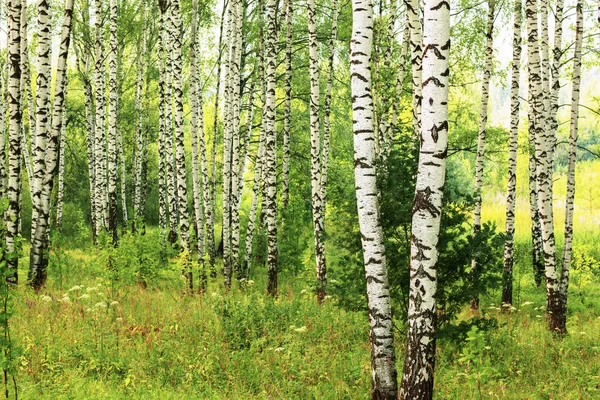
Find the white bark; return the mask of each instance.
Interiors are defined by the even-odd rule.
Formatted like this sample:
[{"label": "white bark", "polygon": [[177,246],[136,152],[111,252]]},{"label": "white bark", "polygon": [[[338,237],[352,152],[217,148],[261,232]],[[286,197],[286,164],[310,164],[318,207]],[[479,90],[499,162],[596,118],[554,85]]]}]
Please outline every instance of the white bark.
[{"label": "white bark", "polygon": [[412,224],[407,346],[400,397],[406,399],[430,399],[433,395],[433,390],[436,344],[436,308],[438,245],[440,228],[448,137],[448,104],[450,33],[450,6],[448,2],[437,0],[426,0],[424,5],[423,66],[423,92],[422,129],[420,137],[420,150]]},{"label": "white bark", "polygon": [[370,327],[372,390],[372,399],[397,399],[397,374],[396,370],[392,320],[383,233],[380,218],[376,184],[374,116],[370,65],[373,42],[373,13],[371,3],[367,0],[352,0],[353,22],[351,44],[351,60],[350,64],[353,118],[354,143],[354,169],[358,214],[366,276]]}]

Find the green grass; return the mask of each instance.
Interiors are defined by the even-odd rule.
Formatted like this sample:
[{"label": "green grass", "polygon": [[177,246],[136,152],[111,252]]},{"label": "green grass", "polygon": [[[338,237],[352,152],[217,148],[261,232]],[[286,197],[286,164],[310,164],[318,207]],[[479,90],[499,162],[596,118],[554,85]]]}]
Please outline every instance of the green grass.
[{"label": "green grass", "polygon": [[[163,271],[159,287],[144,288],[123,283],[116,285],[107,280],[94,252],[73,251],[62,281],[52,278],[45,293],[35,294],[23,285],[17,291],[12,328],[13,336],[24,353],[19,360],[18,382],[22,399],[364,399],[369,398],[370,374],[368,320],[364,314],[340,309],[331,297],[321,308],[301,281],[283,276],[278,300],[267,299],[265,295],[266,282],[260,277],[250,285],[224,293],[218,284],[212,283],[204,295],[182,293],[183,284],[176,269]],[[482,317],[498,320],[489,329],[472,332],[469,341],[464,331],[446,332],[438,342],[438,360],[436,372],[436,397],[443,399],[499,398],[506,399],[565,399],[596,398],[600,396],[600,328],[598,291],[600,284],[593,276],[573,286],[570,299],[569,335],[560,341],[546,330],[544,318],[544,288],[535,288],[529,269],[522,265],[517,268],[515,283],[515,311],[506,315],[497,309],[499,293],[493,292],[483,300]],[[402,324],[398,321],[397,337],[398,367],[401,371],[404,341]],[[465,311],[459,320],[467,321],[471,316]],[[574,282],[581,281],[581,274],[574,271]]]}]

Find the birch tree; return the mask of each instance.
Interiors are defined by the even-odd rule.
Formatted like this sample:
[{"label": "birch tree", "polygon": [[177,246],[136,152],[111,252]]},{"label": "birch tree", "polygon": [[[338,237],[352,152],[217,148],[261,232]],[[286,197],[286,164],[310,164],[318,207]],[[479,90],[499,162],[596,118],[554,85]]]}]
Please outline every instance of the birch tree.
[{"label": "birch tree", "polygon": [[287,209],[289,201],[289,179],[290,157],[291,116],[292,84],[292,55],[293,25],[293,0],[285,0],[284,4],[285,12],[286,40],[285,38],[285,94],[284,115],[282,169],[282,205],[284,210]]},{"label": "birch tree", "polygon": [[[475,168],[476,172],[475,176],[474,193],[473,232],[473,236],[478,235],[481,230],[481,218],[482,194],[484,161],[485,141],[487,128],[488,112],[489,88],[493,56],[493,33],[495,13],[495,0],[488,0],[488,14],[486,34],[486,41],[485,56],[483,78],[481,88],[481,101],[479,127]],[[474,257],[472,260],[472,272],[475,282],[480,272],[476,261]],[[471,302],[471,310],[476,310],[479,306],[479,298],[476,294]]]},{"label": "birch tree", "polygon": [[65,164],[65,151],[66,137],[67,115],[67,108],[66,101],[68,93],[68,75],[65,78],[65,85],[64,101],[61,119],[62,123],[60,131],[59,146],[58,176],[57,199],[56,222],[56,227],[60,230],[62,226],[63,205],[64,199],[64,186]]},{"label": "birch tree", "polygon": [[105,100],[105,78],[104,55],[103,13],[102,8],[103,4],[102,0],[95,0],[95,10],[96,14],[95,29],[95,96],[96,102],[94,159],[95,163],[95,195],[96,221],[97,227],[96,236],[100,235],[101,229],[108,222],[106,218],[106,202],[107,190],[106,171],[105,126],[106,101]]},{"label": "birch tree", "polygon": [[30,273],[29,280],[35,288],[38,284],[32,280],[37,277],[37,270],[46,268],[42,263],[42,251],[44,246],[45,236],[37,235],[36,231],[44,223],[40,219],[43,213],[42,198],[44,188],[43,183],[46,170],[45,162],[48,140],[49,108],[51,72],[50,64],[51,60],[51,26],[50,7],[48,1],[42,0],[38,2],[38,72],[36,84],[36,129],[34,153],[34,180],[31,186],[33,207],[30,258]]},{"label": "birch tree", "polygon": [[[73,0],[67,0],[65,6],[57,66],[56,81],[51,128],[46,147],[44,164],[45,168],[41,188],[40,205],[37,224],[31,246],[29,280],[34,289],[39,290],[46,283],[48,262],[50,207],[51,194],[58,166],[58,156],[59,140],[63,122],[62,118],[65,100],[65,95],[68,53],[70,42],[71,25],[73,9]],[[40,119],[36,122],[40,127]],[[39,103],[37,109],[39,113],[40,108]]]},{"label": "birch tree", "polygon": [[267,0],[266,7],[266,41],[265,45],[266,55],[266,86],[265,109],[265,169],[266,195],[264,199],[264,206],[267,222],[268,258],[267,264],[268,268],[268,294],[275,297],[277,293],[278,256],[277,237],[277,214],[276,157],[276,122],[275,118],[276,96],[275,90],[276,82],[276,12],[277,5],[275,0]]},{"label": "birch tree", "polygon": [[397,399],[397,374],[396,370],[392,320],[383,233],[380,218],[376,184],[373,111],[373,102],[371,92],[371,75],[370,68],[373,37],[372,4],[367,0],[352,0],[353,24],[352,28],[350,64],[354,142],[354,167],[356,195],[367,286],[367,297],[369,312],[371,353],[372,399]]},{"label": "birch tree", "polygon": [[4,215],[6,230],[5,240],[6,250],[3,254],[6,258],[6,266],[14,272],[7,280],[14,285],[18,283],[18,271],[17,239],[19,227],[20,209],[19,197],[21,190],[20,176],[21,172],[21,101],[20,83],[21,79],[20,56],[20,32],[21,2],[17,0],[11,0],[8,4],[8,27],[9,31],[8,40],[8,77],[9,128],[8,135],[8,159],[6,196],[8,200],[8,207]]},{"label": "birch tree", "polygon": [[423,56],[423,121],[420,139],[420,150],[412,222],[407,345],[400,397],[407,399],[432,399],[433,390],[436,344],[436,307],[438,246],[442,205],[448,137],[448,90],[450,38],[450,7],[448,1],[426,0],[424,5]]},{"label": "birch tree", "polygon": [[423,56],[422,37],[423,32],[421,22],[419,0],[405,0],[408,18],[407,22],[409,27],[410,33],[411,62],[412,74],[412,124],[415,135],[420,134],[421,121],[422,85],[422,60]]},{"label": "birch tree", "polygon": [[189,253],[190,249],[187,192],[186,166],[184,142],[183,111],[182,68],[182,31],[180,9],[180,4],[179,0],[172,0],[171,6],[172,10],[171,36],[174,38],[173,42],[173,91],[175,107],[175,124],[176,156],[175,160],[177,175],[177,200],[179,219],[179,231],[180,243],[184,260],[184,273],[190,290],[193,290],[193,279],[191,267],[189,263]]},{"label": "birch tree", "polygon": [[566,334],[567,304],[568,296],[569,276],[571,263],[573,239],[573,221],[575,190],[575,174],[578,130],[579,108],[581,75],[581,67],[583,32],[583,7],[582,0],[578,0],[576,6],[576,33],[574,49],[572,80],[571,109],[569,144],[569,154],[567,178],[567,190],[565,206],[565,228],[561,275],[559,288],[560,292],[560,299],[558,315],[553,316],[553,323],[552,328],[562,334]]},{"label": "birch tree", "polygon": [[117,105],[118,99],[117,76],[117,0],[110,0],[109,24],[110,28],[109,53],[109,85],[108,124],[107,151],[108,161],[107,165],[108,171],[108,207],[109,211],[108,226],[108,230],[112,237],[112,243],[116,246],[118,240],[117,221],[117,178],[118,174],[117,169]]},{"label": "birch tree", "polygon": [[322,206],[321,177],[322,170],[321,157],[321,137],[319,125],[319,118],[320,102],[318,52],[316,17],[316,5],[314,0],[307,0],[309,50],[310,92],[310,131],[311,153],[311,199],[313,222],[313,228],[315,247],[315,254],[317,285],[317,298],[320,304],[325,296],[326,278],[326,264],[324,242],[324,218],[322,218],[323,210]]},{"label": "birch tree", "polygon": [[136,90],[135,97],[137,116],[136,147],[135,148],[135,161],[133,171],[133,175],[135,184],[134,186],[133,207],[134,213],[132,229],[135,233],[137,227],[137,223],[143,219],[142,208],[142,182],[144,151],[144,109],[143,96],[145,73],[146,33],[146,4],[144,0],[142,3],[142,37],[138,48],[137,69]]},{"label": "birch tree", "polygon": [[165,52],[166,40],[164,31],[165,27],[167,0],[159,1],[160,17],[158,31],[158,46],[157,44],[158,58],[159,78],[158,87],[159,107],[158,158],[158,174],[159,210],[159,219],[160,235],[163,240],[167,240],[168,207],[167,204],[167,173],[165,149],[166,144],[165,137],[167,130],[167,109],[165,104],[167,103],[166,90],[166,56]]},{"label": "birch tree", "polygon": [[511,108],[510,125],[507,192],[506,205],[506,222],[505,227],[506,235],[504,251],[503,285],[502,300],[503,305],[512,305],[512,273],[514,262],[514,245],[516,190],[516,176],[520,101],[519,96],[521,51],[521,41],[522,0],[515,0],[513,10],[513,47],[511,73]]}]

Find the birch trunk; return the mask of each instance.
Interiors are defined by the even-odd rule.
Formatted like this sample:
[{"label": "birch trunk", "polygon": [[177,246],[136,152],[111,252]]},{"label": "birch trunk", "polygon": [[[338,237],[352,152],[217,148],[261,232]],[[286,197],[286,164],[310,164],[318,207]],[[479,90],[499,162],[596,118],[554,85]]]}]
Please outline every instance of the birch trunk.
[{"label": "birch trunk", "polygon": [[276,157],[276,114],[275,110],[276,104],[276,25],[276,0],[267,0],[266,7],[266,41],[265,45],[266,53],[266,87],[265,110],[265,167],[266,193],[264,204],[267,222],[268,254],[268,294],[275,297],[277,293],[278,256],[277,239],[277,214]]},{"label": "birch trunk", "polygon": [[68,93],[68,76],[65,76],[65,82],[64,86],[65,88],[63,108],[61,118],[62,124],[61,124],[59,144],[58,178],[57,199],[56,222],[56,228],[60,231],[62,227],[62,220],[64,196],[64,186],[65,164],[65,147],[66,137],[67,115],[67,103],[66,101]]},{"label": "birch trunk", "polygon": [[367,298],[369,311],[371,354],[372,388],[371,399],[397,399],[397,376],[395,360],[392,320],[383,233],[381,223],[376,184],[375,149],[374,144],[375,137],[373,117],[373,102],[371,92],[371,73],[370,68],[373,39],[372,5],[368,0],[352,0],[353,24],[351,42],[351,59],[350,63],[354,141],[354,170],[359,222],[367,286]]},{"label": "birch trunk", "polygon": [[225,68],[225,75],[224,98],[225,98],[223,116],[224,116],[223,147],[223,193],[222,198],[223,206],[222,229],[223,257],[223,262],[224,284],[227,289],[231,286],[231,276],[232,272],[231,257],[231,198],[232,194],[231,187],[232,174],[231,170],[232,156],[232,119],[231,117],[234,99],[232,93],[233,89],[232,74],[232,64],[235,57],[236,50],[234,34],[235,35],[236,10],[237,6],[233,0],[228,6],[228,23],[226,43],[231,42],[228,46],[227,61]]},{"label": "birch trunk", "polygon": [[448,102],[450,34],[450,6],[446,1],[426,0],[424,5],[423,66],[423,122],[420,140],[420,150],[412,224],[407,346],[400,397],[407,399],[432,399],[433,393],[436,341],[435,333],[437,322],[436,306],[438,246],[442,206],[448,136]]},{"label": "birch trunk", "polygon": [[513,51],[511,85],[511,109],[510,126],[507,193],[506,206],[506,222],[505,226],[506,234],[504,253],[503,284],[502,301],[503,305],[512,305],[512,283],[514,259],[514,245],[516,190],[516,175],[518,143],[519,114],[520,104],[519,94],[520,76],[521,48],[522,0],[515,0],[513,15],[514,20],[513,35]]},{"label": "birch trunk", "polygon": [[165,31],[165,25],[167,0],[159,2],[160,14],[158,33],[158,56],[159,78],[158,88],[159,94],[159,121],[158,144],[158,181],[159,203],[159,222],[161,241],[167,241],[168,206],[167,195],[167,179],[165,141],[165,137],[167,129],[167,109],[166,105],[167,101],[166,92],[166,54],[165,49],[166,43],[164,29]]},{"label": "birch trunk", "polygon": [[6,229],[5,242],[6,248],[4,254],[7,268],[13,271],[11,276],[6,280],[13,284],[18,284],[18,259],[16,243],[19,228],[20,210],[20,204],[19,200],[21,189],[20,181],[21,167],[21,122],[22,118],[20,82],[21,78],[20,57],[20,24],[21,4],[20,0],[10,0],[8,8],[8,27],[9,31],[8,44],[8,77],[9,126],[8,139],[8,166],[7,170],[8,176],[6,196],[8,200],[8,207],[4,215]]},{"label": "birch trunk", "polygon": [[[36,126],[35,121],[36,116],[33,104],[33,97],[31,87],[31,82],[28,56],[27,33],[27,28],[28,24],[27,17],[27,0],[21,0],[21,23],[20,27],[21,49],[21,82],[20,80],[22,98],[21,109],[22,115],[25,104],[25,98],[27,95],[28,103],[27,109],[29,118],[29,130],[32,146],[35,147]],[[22,117],[22,141],[21,146],[23,157],[23,161],[27,174],[30,190],[30,194],[33,206],[33,197],[34,173],[25,128],[25,119]],[[32,206],[32,222],[35,220],[36,208]]]},{"label": "birch trunk", "polygon": [[143,28],[141,42],[138,48],[137,69],[136,90],[135,97],[137,117],[137,124],[135,153],[133,169],[134,192],[133,197],[133,213],[132,231],[135,232],[138,224],[143,218],[141,202],[142,202],[142,180],[144,157],[144,103],[143,99],[144,95],[145,66],[146,48],[146,4],[143,0],[142,7],[141,21]]},{"label": "birch trunk", "polygon": [[243,181],[243,176],[240,176],[240,120],[242,97],[242,92],[240,76],[240,71],[242,47],[242,18],[243,12],[242,1],[236,1],[236,22],[235,37],[232,42],[236,45],[232,67],[233,67],[232,76],[233,85],[232,98],[233,111],[231,125],[232,135],[231,198],[231,254],[230,259],[232,272],[239,276],[240,267],[239,262],[239,235],[240,237],[238,191],[239,183]]},{"label": "birch trunk", "polygon": [[106,111],[105,90],[104,44],[104,32],[102,22],[102,0],[95,0],[96,21],[95,26],[95,90],[96,96],[95,141],[94,152],[95,150],[95,169],[96,221],[97,227],[96,236],[100,234],[102,227],[105,227],[108,221],[105,219],[106,213],[106,196],[107,190],[106,183],[105,116]]},{"label": "birch trunk", "polygon": [[398,123],[398,116],[399,110],[398,108],[402,94],[406,72],[406,56],[408,52],[408,46],[410,38],[410,27],[407,22],[403,35],[401,52],[400,57],[400,63],[396,83],[396,101],[392,102],[392,108],[390,121],[390,125],[388,131],[388,141],[390,144],[389,148],[391,148],[391,143],[396,130],[396,127]]},{"label": "birch trunk", "polygon": [[316,275],[317,281],[317,299],[320,304],[324,300],[327,281],[325,252],[324,245],[324,234],[321,183],[322,166],[321,155],[321,137],[319,125],[320,96],[319,81],[319,68],[317,34],[316,17],[316,5],[314,0],[307,0],[309,59],[310,83],[310,131],[311,153],[311,181],[313,228],[315,248]]},{"label": "birch trunk", "polygon": [[562,334],[566,334],[567,304],[568,295],[569,277],[571,262],[573,238],[573,220],[575,189],[575,175],[578,129],[579,107],[581,75],[581,64],[583,32],[583,7],[582,0],[578,0],[576,7],[576,13],[577,17],[572,82],[571,114],[569,144],[569,155],[567,181],[567,191],[565,209],[565,231],[561,273],[560,280],[560,308],[557,316],[553,316],[553,324],[552,328]]},{"label": "birch trunk", "polygon": [[116,246],[118,241],[117,218],[117,179],[118,175],[117,166],[117,106],[118,99],[117,76],[117,0],[110,0],[110,11],[109,15],[110,23],[109,58],[109,85],[108,122],[107,152],[108,160],[107,164],[108,172],[108,211],[109,209],[108,230],[112,237],[112,243]]},{"label": "birch trunk", "polygon": [[421,117],[422,89],[423,47],[422,28],[420,14],[419,0],[405,0],[408,18],[407,22],[410,30],[411,65],[412,71],[412,88],[413,92],[412,97],[412,123],[415,136],[421,133]]},{"label": "birch trunk", "polygon": [[[190,85],[191,131],[192,153],[193,195],[194,217],[198,254],[198,261],[202,269],[204,250],[204,218],[202,196],[202,189],[200,177],[200,164],[198,148],[198,143],[201,142],[201,151],[204,162],[203,167],[205,166],[205,156],[203,122],[203,114],[198,100],[199,98],[198,70],[196,49],[198,8],[198,0],[193,0],[192,8],[191,34],[189,47],[190,55]],[[201,287],[205,286],[205,274],[201,278]]]},{"label": "birch trunk", "polygon": [[214,108],[213,137],[211,159],[211,179],[210,188],[207,197],[207,236],[210,273],[211,277],[215,278],[217,274],[215,263],[216,254],[215,243],[214,225],[216,210],[216,185],[217,163],[216,158],[218,139],[218,132],[219,100],[220,88],[223,47],[223,30],[225,18],[226,7],[223,7],[220,24],[219,32],[219,43],[217,63],[217,81]]},{"label": "birch trunk", "polygon": [[285,0],[286,45],[285,50],[285,90],[284,119],[283,135],[282,186],[282,206],[285,211],[289,203],[289,179],[290,157],[291,116],[292,84],[292,60],[293,20],[293,0]]},{"label": "birch trunk", "polygon": [[[495,13],[495,0],[488,0],[488,16],[486,34],[486,43],[484,69],[481,91],[482,95],[481,100],[480,117],[479,126],[475,169],[474,200],[473,227],[473,237],[477,236],[481,230],[481,218],[482,196],[484,161],[485,141],[487,128],[488,112],[489,88],[493,56],[493,33]],[[472,270],[473,280],[476,285],[480,273],[475,257],[472,260]],[[479,298],[477,293],[471,301],[471,310],[477,310],[479,306]]]},{"label": "birch trunk", "polygon": [[88,165],[88,171],[90,195],[90,213],[92,229],[92,240],[94,244],[97,244],[97,237],[96,235],[98,227],[96,208],[96,188],[95,183],[96,179],[95,168],[95,117],[93,91],[88,69],[89,57],[86,61],[86,72],[82,73],[85,95],[86,107],[85,105],[86,128],[86,145]]},{"label": "birch trunk", "polygon": [[166,8],[165,19],[165,34],[171,47],[166,42],[164,47],[166,64],[165,71],[166,80],[165,95],[166,100],[163,106],[165,107],[164,114],[165,118],[164,145],[166,159],[165,163],[167,172],[167,184],[169,219],[169,242],[174,245],[177,241],[178,235],[178,187],[176,175],[176,166],[177,161],[173,152],[173,129],[174,125],[173,110],[173,104],[174,98],[173,94],[174,80],[174,60],[173,45],[176,39],[173,24],[173,2],[171,1]]},{"label": "birch trunk", "polygon": [[[32,216],[29,281],[35,289],[39,289],[45,280],[45,272],[46,266],[43,262],[43,251],[46,239],[44,223],[44,208],[42,199],[44,190],[43,184],[46,171],[45,159],[48,145],[49,101],[51,74],[50,64],[51,60],[51,26],[50,7],[48,1],[42,0],[38,2],[38,72],[36,84],[36,130],[34,152],[34,180],[31,186],[33,211]],[[43,234],[38,234],[38,230],[42,230]]]},{"label": "birch trunk", "polygon": [[193,277],[189,257],[190,246],[187,195],[187,184],[184,139],[183,111],[182,68],[182,29],[180,9],[180,4],[179,0],[172,0],[172,37],[174,37],[173,44],[173,89],[175,108],[176,169],[177,171],[177,185],[179,224],[179,231],[180,243],[184,260],[184,267],[183,271],[187,280],[189,289],[193,291]]},{"label": "birch trunk", "polygon": [[[38,222],[35,232],[35,236],[31,246],[29,279],[34,289],[38,290],[45,285],[47,275],[49,239],[49,228],[51,195],[58,166],[58,156],[57,152],[59,145],[58,141],[63,123],[62,118],[65,100],[65,95],[68,52],[70,43],[71,23],[73,8],[73,0],[67,0],[65,6],[57,66],[56,83],[50,135],[48,139],[44,163],[45,169],[41,186],[40,207],[38,215]],[[37,111],[39,116],[40,106],[38,102]],[[36,125],[41,126],[39,117]],[[40,15],[42,10],[40,0]],[[39,139],[40,131],[37,139]]]}]

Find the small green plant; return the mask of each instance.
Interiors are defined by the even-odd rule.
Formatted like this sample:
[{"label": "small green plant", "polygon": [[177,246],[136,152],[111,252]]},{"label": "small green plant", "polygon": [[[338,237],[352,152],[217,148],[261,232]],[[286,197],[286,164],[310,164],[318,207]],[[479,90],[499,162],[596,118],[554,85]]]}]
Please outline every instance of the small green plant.
[{"label": "small green plant", "polygon": [[482,398],[481,387],[497,375],[497,371],[492,366],[492,361],[489,352],[491,348],[486,342],[486,333],[482,331],[474,324],[468,332],[465,340],[465,344],[458,360],[460,364],[464,365],[465,369],[464,375],[470,387],[476,386],[480,397]]}]

